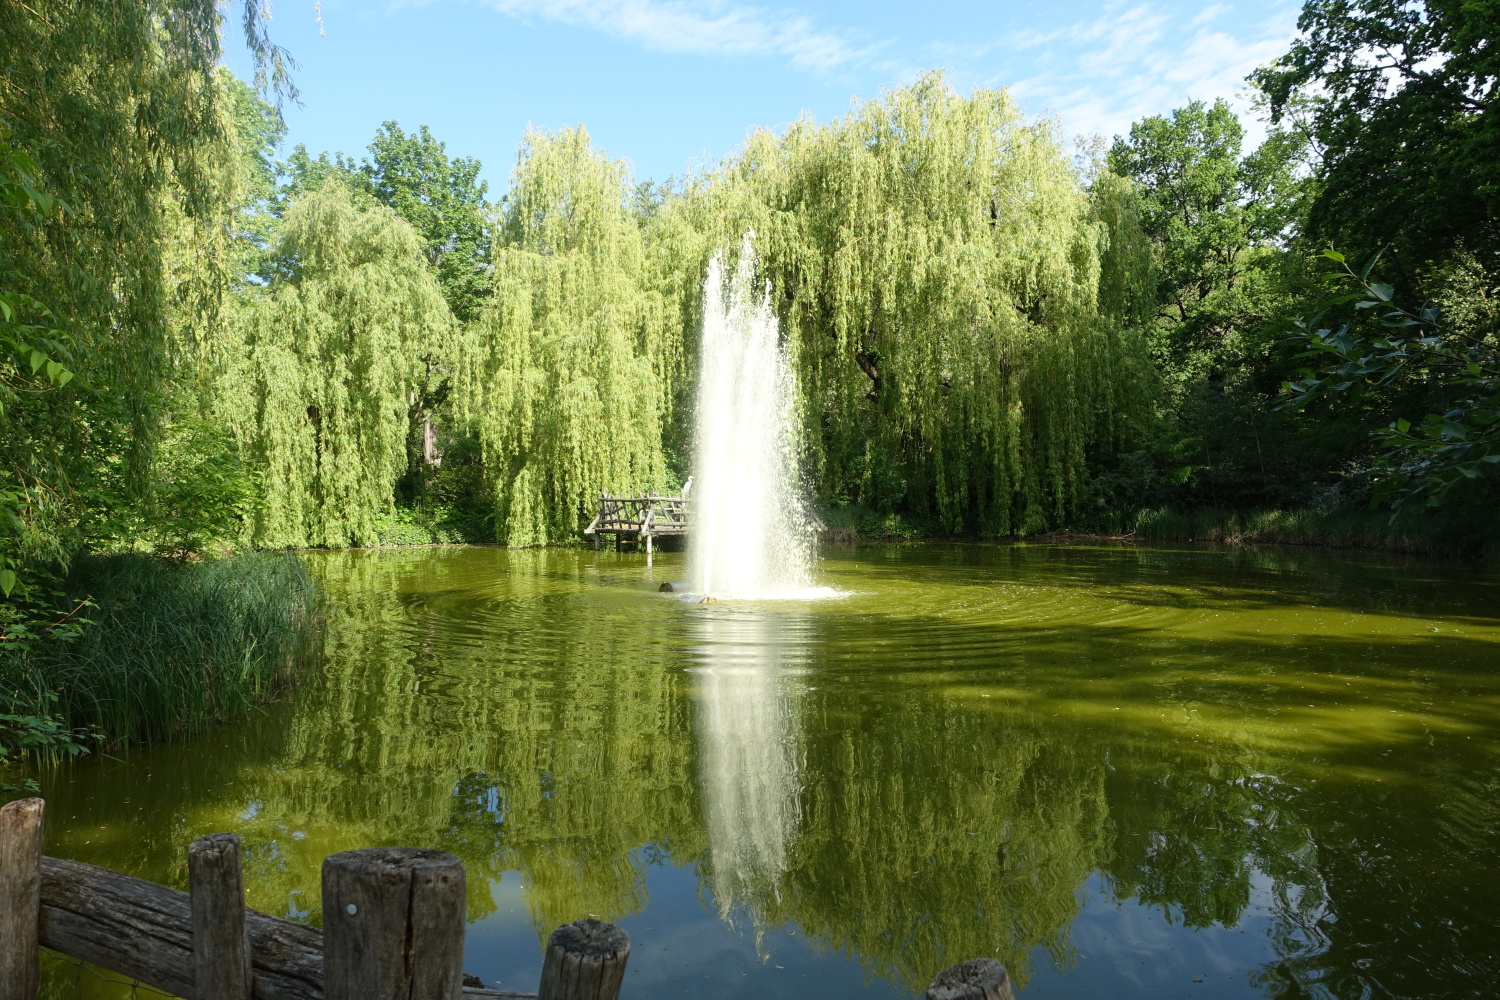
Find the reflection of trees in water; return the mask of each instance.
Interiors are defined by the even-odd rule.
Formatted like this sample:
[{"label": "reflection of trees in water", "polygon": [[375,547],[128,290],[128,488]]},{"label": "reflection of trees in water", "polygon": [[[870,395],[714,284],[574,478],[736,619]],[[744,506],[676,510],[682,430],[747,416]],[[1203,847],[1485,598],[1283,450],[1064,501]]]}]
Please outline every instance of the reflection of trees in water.
[{"label": "reflection of trees in water", "polygon": [[[631,853],[652,842],[695,854],[699,848],[686,708],[675,696],[660,632],[633,620],[628,627],[610,627],[610,609],[575,602],[578,561],[572,553],[494,551],[496,565],[473,581],[444,576],[440,555],[429,550],[421,561],[357,552],[330,556],[320,565],[338,609],[328,648],[327,682],[299,706],[288,732],[285,769],[267,787],[266,815],[327,829],[337,846],[324,839],[297,865],[307,880],[300,888],[317,913],[317,859],[340,846],[405,843],[439,846],[462,856],[471,874],[470,916],[481,917],[494,908],[484,876],[519,868],[538,933],[588,913],[615,919],[645,906],[643,863]],[[640,611],[638,600],[620,612]]]},{"label": "reflection of trees in water", "polygon": [[[1082,885],[1096,871],[1117,897],[1137,897],[1184,926],[1235,925],[1253,900],[1270,906],[1278,958],[1255,975],[1268,997],[1310,993],[1474,996],[1500,975],[1490,942],[1500,921],[1496,902],[1481,895],[1500,856],[1500,770],[1480,729],[1435,730],[1417,765],[1416,744],[1320,744],[1304,757],[1214,727],[1087,723],[1049,713],[1079,689],[1028,682],[1029,700],[973,699],[940,682],[880,687],[854,667],[806,672],[799,655],[821,636],[816,618],[742,626],[725,605],[698,609],[602,587],[579,588],[576,553],[424,552],[333,554],[318,561],[336,606],[326,683],[259,719],[131,759],[131,781],[111,781],[125,766],[102,760],[69,766],[50,780],[48,850],[185,886],[182,853],[193,836],[229,826],[245,834],[252,906],[317,918],[319,861],[342,848],[400,843],[439,846],[461,855],[471,874],[471,916],[493,907],[483,875],[519,868],[538,933],[588,912],[614,919],[646,906],[644,870],[652,857],[698,866],[706,888],[763,927],[792,920],[829,949],[856,952],[871,971],[919,988],[938,968],[980,954],[1001,958],[1023,982],[1037,945],[1065,964]],[[1108,688],[1130,709],[1131,682],[1153,706],[1166,697],[1133,675]],[[61,819],[84,813],[110,819],[105,830]],[[1048,677],[1093,668],[1092,661],[1058,663]],[[1474,681],[1476,712],[1495,689]]]},{"label": "reflection of trees in water", "polygon": [[939,969],[971,957],[998,957],[1024,984],[1031,952],[1041,944],[1062,964],[1070,960],[1067,926],[1080,909],[1076,890],[1104,858],[1105,799],[1100,761],[1074,741],[986,713],[959,710],[939,698],[913,697],[896,706],[853,705],[837,691],[819,691],[809,699],[826,726],[819,738],[808,742],[804,821],[777,915],[801,924],[832,948],[857,953],[874,973],[891,976],[916,991]]}]

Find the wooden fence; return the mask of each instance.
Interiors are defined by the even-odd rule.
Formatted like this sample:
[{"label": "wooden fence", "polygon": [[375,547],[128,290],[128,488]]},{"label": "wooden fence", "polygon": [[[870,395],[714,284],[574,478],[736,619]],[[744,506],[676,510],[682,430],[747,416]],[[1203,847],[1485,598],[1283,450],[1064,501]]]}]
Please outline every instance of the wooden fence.
[{"label": "wooden fence", "polygon": [[[39,988],[39,947],[49,948],[188,1000],[618,1000],[631,945],[626,931],[591,918],[561,926],[550,934],[537,994],[498,991],[464,983],[463,960],[466,886],[462,861],[449,853],[419,848],[361,849],[328,856],[322,869],[323,931],[246,908],[237,835],[224,833],[201,837],[188,847],[190,891],[186,893],[111,870],[42,855],[44,801],[34,797],[0,806],[0,1000],[36,1000]],[[927,991],[926,1000],[1014,1000],[1007,973],[997,961],[981,958],[940,972]]]}]

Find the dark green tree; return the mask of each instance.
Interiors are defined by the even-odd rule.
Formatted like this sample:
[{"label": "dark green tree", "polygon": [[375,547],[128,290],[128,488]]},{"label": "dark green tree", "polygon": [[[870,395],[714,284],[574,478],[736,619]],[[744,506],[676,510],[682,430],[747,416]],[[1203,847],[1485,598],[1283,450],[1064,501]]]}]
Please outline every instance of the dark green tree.
[{"label": "dark green tree", "polygon": [[477,179],[482,163],[471,157],[448,158],[445,144],[437,140],[425,125],[408,136],[394,120],[382,125],[369,147],[372,156],[359,168],[372,194],[413,226],[423,240],[425,257],[434,269],[454,316],[461,321],[472,320],[488,295],[491,248],[490,205],[486,202],[487,184]]},{"label": "dark green tree", "polygon": [[1306,140],[1294,130],[1274,130],[1255,151],[1243,153],[1244,128],[1227,102],[1194,102],[1167,115],[1146,117],[1115,142],[1107,158],[1108,170],[1135,183],[1141,230],[1154,247],[1157,305],[1151,335],[1153,355],[1163,380],[1155,425],[1143,450],[1098,461],[1094,494],[1084,505],[1116,530],[1128,523],[1133,510],[1145,506],[1259,506],[1298,502],[1311,469],[1325,469],[1337,456],[1320,455],[1312,462],[1285,415],[1274,410],[1279,384],[1296,367],[1283,345],[1284,316],[1297,312],[1307,281],[1303,262],[1283,249],[1298,229],[1306,187]]},{"label": "dark green tree", "polygon": [[1399,285],[1420,286],[1425,265],[1445,260],[1460,245],[1484,258],[1500,245],[1500,115],[1500,43],[1500,5],[1474,0],[1307,0],[1298,23],[1302,33],[1286,55],[1251,77],[1267,98],[1273,121],[1295,123],[1318,148],[1317,189],[1309,208],[1305,237],[1318,249],[1330,246],[1363,256],[1391,246],[1385,265]]},{"label": "dark green tree", "polygon": [[[491,292],[491,228],[486,183],[478,179],[481,162],[471,157],[448,158],[445,144],[436,139],[426,125],[409,135],[394,121],[386,121],[368,147],[371,155],[357,171],[365,190],[411,225],[422,241],[423,253],[455,318],[461,323],[475,319]],[[423,359],[421,375],[409,402],[407,443],[408,469],[400,490],[408,498],[419,502],[438,473],[442,452],[460,436],[447,410],[454,357],[452,351],[437,345]]]},{"label": "dark green tree", "polygon": [[1147,117],[1133,126],[1128,137],[1117,139],[1107,159],[1110,171],[1133,180],[1139,191],[1141,228],[1155,246],[1158,265],[1157,355],[1171,388],[1181,392],[1192,380],[1216,377],[1236,335],[1266,319],[1266,273],[1274,268],[1276,254],[1269,251],[1295,224],[1303,181],[1296,174],[1306,146],[1295,133],[1277,132],[1249,156],[1242,155],[1243,128],[1229,104],[1221,100],[1210,106],[1197,101],[1166,116]]}]

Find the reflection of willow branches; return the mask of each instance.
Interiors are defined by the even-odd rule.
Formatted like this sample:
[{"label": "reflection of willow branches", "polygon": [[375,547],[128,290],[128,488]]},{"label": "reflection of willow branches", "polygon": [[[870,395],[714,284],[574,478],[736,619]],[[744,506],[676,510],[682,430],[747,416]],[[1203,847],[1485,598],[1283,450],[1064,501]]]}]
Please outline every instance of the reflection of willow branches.
[{"label": "reflection of willow branches", "polygon": [[[1043,944],[1061,964],[1071,960],[1066,929],[1079,910],[1077,890],[1103,858],[1104,788],[1100,760],[1080,751],[1078,742],[972,712],[958,712],[936,698],[909,701],[901,711],[852,721],[808,745],[803,829],[785,883],[780,918],[796,921],[833,948],[857,953],[874,973],[894,976],[909,989],[920,990],[937,970],[968,958],[991,955],[1006,964],[1020,984],[1027,982],[1030,952]],[[811,710],[832,720],[849,706],[829,697]]]},{"label": "reflection of willow branches", "polygon": [[[578,560],[573,553],[495,552],[494,576],[445,575],[442,554],[428,550],[420,561],[359,552],[333,554],[318,564],[338,609],[329,636],[325,687],[299,706],[288,730],[285,770],[266,786],[265,815],[277,824],[325,827],[347,845],[394,843],[433,844],[460,854],[471,873],[470,916],[476,919],[494,908],[483,875],[520,868],[539,933],[588,913],[615,919],[645,905],[643,870],[631,853],[652,842],[694,847],[697,840],[687,723],[673,696],[657,635],[634,620],[629,628],[610,628],[600,607],[575,601]],[[316,913],[315,860],[293,866],[308,874],[302,894]]]}]

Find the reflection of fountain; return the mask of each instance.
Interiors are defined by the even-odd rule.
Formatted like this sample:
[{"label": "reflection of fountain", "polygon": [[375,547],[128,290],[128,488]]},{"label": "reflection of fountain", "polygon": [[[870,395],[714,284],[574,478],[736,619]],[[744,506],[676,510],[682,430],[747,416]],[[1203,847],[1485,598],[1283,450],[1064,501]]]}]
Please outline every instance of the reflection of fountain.
[{"label": "reflection of fountain", "polygon": [[700,382],[696,415],[697,444],[691,567],[693,587],[701,593],[743,597],[777,596],[809,587],[812,537],[797,481],[794,420],[795,378],[769,302],[769,289],[754,285],[755,257],[747,234],[736,269],[726,287],[720,255],[713,257],[705,282]]},{"label": "reflection of fountain", "polygon": [[753,918],[762,907],[755,905],[776,897],[787,864],[788,848],[798,826],[800,786],[798,767],[795,673],[775,640],[787,632],[786,618],[771,619],[714,613],[701,619],[704,643],[699,649],[695,693],[700,770],[710,848],[711,886],[724,919],[738,906],[749,909]]}]

